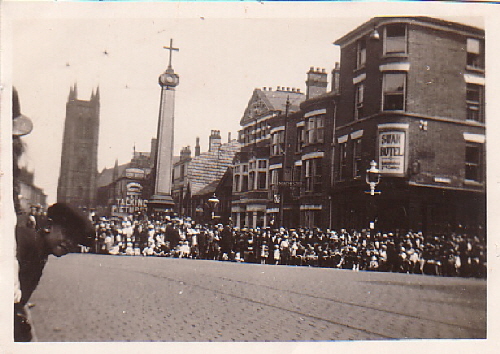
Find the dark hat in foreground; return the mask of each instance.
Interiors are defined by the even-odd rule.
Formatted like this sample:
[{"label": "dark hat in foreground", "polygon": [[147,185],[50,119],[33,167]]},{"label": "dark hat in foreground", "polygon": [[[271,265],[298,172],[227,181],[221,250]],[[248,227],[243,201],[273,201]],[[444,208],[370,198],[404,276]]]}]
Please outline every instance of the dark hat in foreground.
[{"label": "dark hat in foreground", "polygon": [[94,239],[94,229],[90,221],[80,210],[73,206],[65,203],[56,203],[48,208],[47,216],[52,219],[53,223],[62,226],[66,231],[66,236],[74,242],[86,246],[92,246]]},{"label": "dark hat in foreground", "polygon": [[13,118],[12,135],[17,137],[29,134],[33,128],[33,124],[31,119],[21,114],[20,103],[17,91],[14,87],[12,94],[12,120]]}]

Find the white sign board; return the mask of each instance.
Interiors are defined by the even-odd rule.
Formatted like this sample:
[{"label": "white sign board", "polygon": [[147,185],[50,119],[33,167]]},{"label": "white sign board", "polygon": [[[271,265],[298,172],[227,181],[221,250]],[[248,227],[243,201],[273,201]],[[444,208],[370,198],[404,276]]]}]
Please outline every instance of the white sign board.
[{"label": "white sign board", "polygon": [[390,175],[405,175],[405,132],[401,131],[381,131],[379,134],[379,169],[381,174]]}]

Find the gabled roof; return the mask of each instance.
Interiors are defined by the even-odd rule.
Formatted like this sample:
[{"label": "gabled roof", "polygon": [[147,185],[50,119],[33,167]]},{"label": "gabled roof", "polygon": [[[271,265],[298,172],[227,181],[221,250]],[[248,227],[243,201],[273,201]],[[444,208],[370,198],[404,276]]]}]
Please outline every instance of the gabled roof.
[{"label": "gabled roof", "polygon": [[290,101],[289,113],[299,110],[300,103],[305,100],[305,95],[302,93],[294,91],[278,90],[267,90],[255,89],[246,108],[243,116],[240,121],[240,125],[245,125],[254,120],[274,112],[279,112],[277,111],[285,112],[287,99]]},{"label": "gabled roof", "polygon": [[235,153],[240,150],[240,143],[234,139],[233,141],[223,144],[219,148],[212,151],[205,152],[193,158],[188,166],[187,175],[190,185],[192,195],[199,195],[203,188],[204,188],[215,181],[217,182],[222,178],[228,167],[232,166]]}]

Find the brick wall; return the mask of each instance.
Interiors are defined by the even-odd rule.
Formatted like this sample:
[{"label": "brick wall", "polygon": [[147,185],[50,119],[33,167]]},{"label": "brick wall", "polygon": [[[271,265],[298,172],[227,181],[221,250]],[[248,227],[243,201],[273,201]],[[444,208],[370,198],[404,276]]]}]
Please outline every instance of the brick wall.
[{"label": "brick wall", "polygon": [[460,35],[421,27],[409,26],[408,43],[410,67],[407,83],[407,111],[419,114],[442,117],[446,117],[465,120],[466,114],[464,73],[466,66],[466,38]]},{"label": "brick wall", "polygon": [[[410,125],[409,134],[409,163],[417,160],[420,164],[420,173],[411,176],[411,180],[418,183],[433,184],[454,187],[465,187],[464,183],[465,173],[465,156],[466,142],[463,135],[464,132],[479,134],[484,134],[484,130],[479,127],[465,126],[454,123],[431,121],[427,121],[427,131],[424,131],[419,128],[419,121],[413,120]],[[434,177],[442,177],[451,179],[450,184],[442,184],[434,181]]]},{"label": "brick wall", "polygon": [[367,40],[367,57],[365,66],[360,70],[356,68],[357,45],[356,41],[345,46],[341,52],[341,75],[340,79],[341,97],[338,125],[343,125],[353,120],[354,114],[354,101],[355,93],[352,79],[361,73],[366,73],[364,106],[365,117],[380,112],[382,75],[379,69],[380,64],[392,61],[410,62],[410,69],[407,82],[407,112],[440,117],[446,117],[465,120],[466,114],[464,73],[466,66],[466,37],[458,34],[445,32],[414,25],[408,25],[408,56],[394,59],[383,58],[383,39],[377,40]]},{"label": "brick wall", "polygon": [[341,50],[340,85],[340,95],[339,106],[337,112],[337,126],[345,125],[353,120],[354,104],[354,87],[352,81],[354,74],[353,74],[356,67],[356,43],[352,43]]}]

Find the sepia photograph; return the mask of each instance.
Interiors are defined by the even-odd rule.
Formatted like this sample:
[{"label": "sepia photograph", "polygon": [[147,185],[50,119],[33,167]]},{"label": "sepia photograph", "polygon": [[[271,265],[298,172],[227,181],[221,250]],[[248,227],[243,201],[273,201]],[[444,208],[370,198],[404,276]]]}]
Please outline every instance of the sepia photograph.
[{"label": "sepia photograph", "polygon": [[498,175],[487,173],[492,150],[488,142],[495,87],[486,85],[486,71],[494,75],[490,49],[497,33],[493,4],[404,4],[231,2],[194,3],[186,2],[6,2],[1,4],[1,182],[3,285],[7,314],[2,314],[2,346],[12,353],[47,352],[88,348],[144,352],[149,349],[300,352],[340,349],[350,352],[404,350],[411,344],[426,351],[491,352],[491,274],[497,246],[491,231],[491,183],[498,184]]}]

